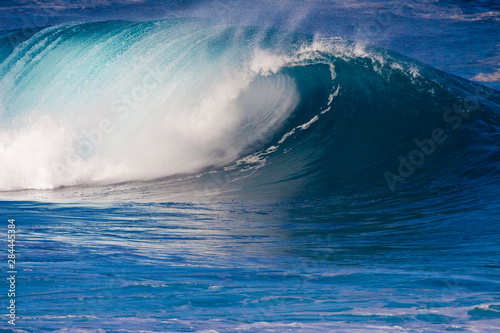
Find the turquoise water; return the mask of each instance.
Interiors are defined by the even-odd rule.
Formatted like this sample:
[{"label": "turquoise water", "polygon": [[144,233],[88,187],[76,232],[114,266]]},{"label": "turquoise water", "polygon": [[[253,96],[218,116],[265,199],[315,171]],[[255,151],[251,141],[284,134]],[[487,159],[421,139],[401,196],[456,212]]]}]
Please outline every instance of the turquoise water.
[{"label": "turquoise water", "polygon": [[[8,324],[7,309],[0,327],[7,332],[495,332],[500,329],[499,258],[500,95],[494,81],[484,81],[489,87],[467,80],[467,74],[478,70],[472,65],[457,76],[442,70],[448,60],[428,65],[408,57],[416,51],[397,52],[351,39],[280,28],[222,23],[216,18],[172,18],[145,21],[115,20],[79,23],[56,16],[60,23],[44,28],[4,31],[0,36],[0,214],[7,230],[8,219],[16,219],[16,326]],[[495,4],[482,4],[483,29],[495,28]],[[7,281],[0,301],[6,308],[10,300]],[[96,18],[69,7],[59,12]],[[184,7],[175,7],[172,12],[193,13]],[[462,20],[472,15],[464,9]],[[323,30],[334,29],[323,21]],[[490,73],[497,67],[485,65]]]},{"label": "turquoise water", "polygon": [[385,203],[360,204],[357,197],[349,200],[284,202],[275,204],[243,203],[184,204],[167,203],[59,204],[16,202],[2,203],[2,214],[18,215],[18,325],[28,331],[74,331],[81,329],[115,332],[143,331],[168,332],[194,332],[214,330],[219,332],[372,331],[495,331],[498,323],[498,252],[496,230],[498,222],[478,224],[474,221],[495,221],[499,205],[465,210],[451,204],[429,207],[392,209]]}]

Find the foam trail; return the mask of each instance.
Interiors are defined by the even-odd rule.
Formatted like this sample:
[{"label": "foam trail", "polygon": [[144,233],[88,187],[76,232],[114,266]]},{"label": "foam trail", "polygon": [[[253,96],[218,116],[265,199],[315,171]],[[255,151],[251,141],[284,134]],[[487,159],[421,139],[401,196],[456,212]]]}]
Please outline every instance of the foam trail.
[{"label": "foam trail", "polygon": [[[452,140],[438,159],[425,155],[420,178],[404,177],[430,184],[438,177],[441,183],[451,177],[496,177],[499,173],[497,141],[499,94],[393,53],[336,38],[326,39],[265,29],[219,25],[199,20],[174,19],[139,23],[107,22],[57,26],[43,30],[13,49],[0,65],[0,152],[5,159],[0,166],[0,190],[45,189],[75,185],[107,184],[191,174],[204,170],[231,172],[230,179],[241,181],[231,190],[250,192],[249,188],[293,195],[303,189],[327,194],[345,187],[360,188],[380,186],[387,190],[386,174],[397,175],[401,158],[411,159],[420,142],[431,137],[436,128],[444,129],[447,137],[468,138]],[[454,105],[465,110],[454,117],[445,112]],[[209,177],[193,177],[199,180],[192,188],[211,182]],[[188,193],[189,183],[183,182],[175,191]],[[451,167],[456,168],[452,174],[444,172]],[[469,126],[456,126],[456,120]],[[404,183],[393,177],[391,183]],[[444,170],[439,176],[434,170]]]},{"label": "foam trail", "polygon": [[249,38],[242,39],[236,29],[209,26],[201,23],[160,21],[152,23],[133,24],[118,22],[63,26],[46,29],[16,48],[0,67],[1,106],[0,151],[5,160],[0,169],[0,190],[32,188],[39,189],[89,183],[107,183],[138,179],[151,179],[179,173],[189,173],[213,165],[221,165],[236,159],[245,148],[257,140],[262,140],[278,127],[294,109],[299,99],[293,79],[284,75],[263,76],[268,60],[259,58],[257,48],[243,45]]}]

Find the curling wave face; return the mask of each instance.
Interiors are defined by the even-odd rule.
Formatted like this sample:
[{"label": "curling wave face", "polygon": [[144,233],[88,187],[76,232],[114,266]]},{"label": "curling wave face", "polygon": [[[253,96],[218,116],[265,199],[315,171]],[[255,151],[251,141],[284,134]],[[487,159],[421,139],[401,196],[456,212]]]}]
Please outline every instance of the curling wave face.
[{"label": "curling wave face", "polygon": [[256,46],[243,44],[257,37],[254,31],[242,37],[233,29],[188,22],[162,22],[136,24],[113,22],[63,26],[45,29],[17,47],[4,59],[0,69],[2,116],[0,149],[7,162],[1,167],[0,186],[2,190],[29,188],[50,188],[67,185],[155,178],[180,173],[189,173],[210,165],[222,165],[235,159],[248,144],[265,137],[285,120],[298,103],[297,87],[291,78],[281,74],[265,77],[265,58],[262,64],[253,61]]},{"label": "curling wave face", "polygon": [[495,179],[499,174],[500,95],[495,91],[443,73],[397,54],[340,40],[320,40],[313,37],[260,29],[214,25],[206,21],[177,19],[137,23],[118,21],[58,26],[44,29],[23,42],[13,43],[8,34],[1,37],[0,60],[0,150],[3,161],[0,167],[0,190],[43,189],[86,184],[107,184],[127,181],[155,179],[180,174],[201,174],[187,178],[187,182],[211,182],[214,174],[223,174],[228,181],[218,188],[248,192],[252,189],[291,193],[308,192],[328,193],[369,184],[392,190],[409,182],[432,183],[437,179],[454,181],[469,177]]}]

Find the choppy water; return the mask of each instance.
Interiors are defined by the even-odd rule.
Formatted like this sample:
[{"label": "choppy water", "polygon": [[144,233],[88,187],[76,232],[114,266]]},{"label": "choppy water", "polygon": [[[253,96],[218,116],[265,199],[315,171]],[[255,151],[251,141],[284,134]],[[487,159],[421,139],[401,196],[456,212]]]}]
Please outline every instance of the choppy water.
[{"label": "choppy water", "polygon": [[[446,331],[491,332],[500,331],[499,245],[500,95],[498,88],[498,6],[494,1],[468,5],[461,2],[362,2],[313,3],[289,9],[285,3],[263,4],[260,11],[242,3],[97,3],[6,3],[0,13],[4,18],[0,44],[0,217],[16,219],[16,304],[18,319],[14,327],[4,319],[0,326],[9,332],[442,332]],[[36,26],[32,9],[37,9],[47,27]],[[7,282],[1,304],[9,305]]]}]

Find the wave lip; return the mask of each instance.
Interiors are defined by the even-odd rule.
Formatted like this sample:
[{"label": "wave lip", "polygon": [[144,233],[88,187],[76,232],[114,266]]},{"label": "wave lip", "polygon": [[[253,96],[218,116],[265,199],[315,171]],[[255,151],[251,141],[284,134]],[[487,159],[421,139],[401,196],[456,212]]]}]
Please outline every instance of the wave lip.
[{"label": "wave lip", "polygon": [[269,58],[263,58],[259,45],[246,45],[249,41],[260,42],[256,31],[246,31],[243,37],[236,28],[213,26],[200,22],[175,20],[142,23],[110,22],[59,26],[43,30],[14,49],[0,66],[2,118],[0,150],[7,158],[1,169],[0,190],[33,188],[40,189],[94,183],[109,183],[132,180],[147,180],[180,173],[190,173],[212,165],[223,165],[235,159],[255,140],[265,140],[293,111],[298,99],[293,79],[274,72]]},{"label": "wave lip", "polygon": [[106,22],[58,26],[43,30],[16,47],[0,64],[1,108],[0,149],[7,162],[0,167],[0,190],[43,189],[84,184],[107,184],[126,181],[155,179],[178,174],[195,174],[208,168],[209,172],[190,177],[188,182],[206,184],[215,174],[228,174],[227,189],[247,192],[267,190],[280,193],[327,193],[372,187],[392,190],[416,183],[453,182],[460,178],[498,179],[499,93],[439,71],[397,54],[338,39],[321,39],[275,31],[215,25],[197,20],[165,20],[145,23]]}]

